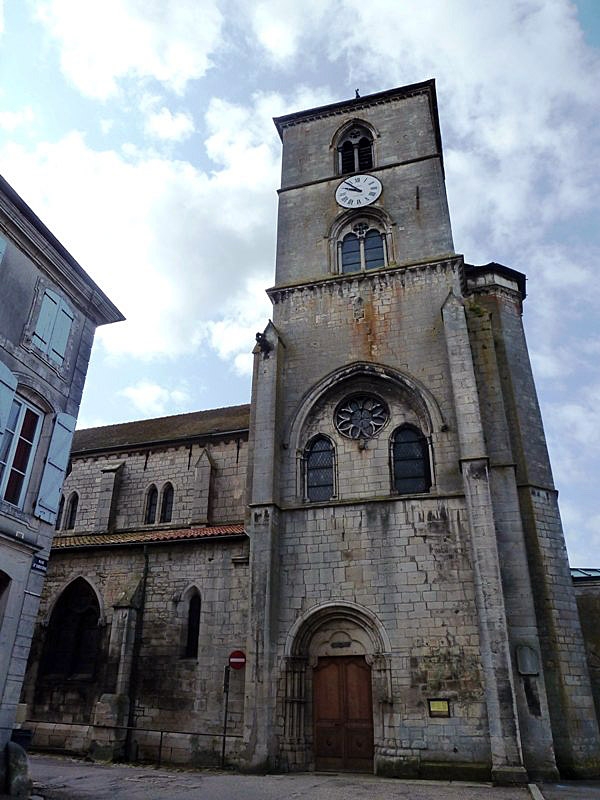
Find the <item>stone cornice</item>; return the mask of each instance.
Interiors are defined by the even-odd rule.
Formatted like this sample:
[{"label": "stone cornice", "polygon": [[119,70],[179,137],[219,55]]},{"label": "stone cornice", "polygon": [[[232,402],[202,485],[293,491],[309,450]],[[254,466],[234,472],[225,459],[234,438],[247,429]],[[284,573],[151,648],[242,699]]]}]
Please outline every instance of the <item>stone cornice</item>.
[{"label": "stone cornice", "polygon": [[459,268],[462,264],[462,256],[456,255],[449,256],[427,262],[420,262],[389,266],[381,269],[345,274],[330,275],[320,279],[282,286],[278,286],[267,289],[267,293],[273,304],[277,304],[287,297],[301,291],[333,290],[345,285],[372,282],[378,279],[397,278],[404,277],[412,273],[430,270],[445,270]]}]

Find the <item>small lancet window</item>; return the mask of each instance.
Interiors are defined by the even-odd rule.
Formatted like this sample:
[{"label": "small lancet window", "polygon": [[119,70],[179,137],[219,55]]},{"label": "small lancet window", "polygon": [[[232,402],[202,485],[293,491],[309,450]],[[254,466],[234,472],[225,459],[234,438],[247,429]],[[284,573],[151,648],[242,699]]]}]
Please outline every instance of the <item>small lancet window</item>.
[{"label": "small lancet window", "polygon": [[394,432],[392,439],[392,467],[393,487],[396,492],[403,494],[428,492],[431,486],[431,478],[427,440],[419,429],[410,425],[403,425]]},{"label": "small lancet window", "polygon": [[201,607],[201,599],[198,593],[194,592],[189,599],[187,619],[186,644],[184,657],[189,658],[197,658],[198,653],[199,631]]},{"label": "small lancet window", "polygon": [[64,530],[73,530],[75,526],[78,508],[78,494],[74,492],[69,499],[65,516]]},{"label": "small lancet window", "polygon": [[155,522],[158,502],[158,492],[156,486],[152,485],[147,492],[144,520],[145,524],[152,524]]},{"label": "small lancet window", "polygon": [[341,242],[339,248],[340,271],[345,274],[380,268],[387,265],[387,257],[385,237],[380,231],[374,228],[369,228],[366,223],[361,222],[353,226],[352,232],[346,233]]},{"label": "small lancet window", "polygon": [[173,486],[168,482],[163,489],[160,516],[160,523],[166,523],[171,522],[172,516],[174,497],[174,493]]},{"label": "small lancet window", "polygon": [[338,145],[338,168],[339,174],[347,174],[365,170],[372,168],[374,163],[373,154],[373,140],[369,132],[363,128],[359,127],[353,127],[342,139]]},{"label": "small lancet window", "polygon": [[313,440],[307,448],[305,456],[306,482],[306,494],[309,501],[324,501],[330,499],[334,493],[334,451],[332,443],[325,436],[319,436]]}]

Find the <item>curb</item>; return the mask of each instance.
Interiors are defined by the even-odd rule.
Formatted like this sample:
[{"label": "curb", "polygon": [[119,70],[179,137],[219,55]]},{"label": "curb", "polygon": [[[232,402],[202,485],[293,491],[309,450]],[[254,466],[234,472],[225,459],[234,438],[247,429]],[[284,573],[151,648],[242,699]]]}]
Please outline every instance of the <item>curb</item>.
[{"label": "curb", "polygon": [[545,800],[544,796],[539,788],[536,784],[528,784],[527,787],[528,788],[532,798],[532,800]]}]

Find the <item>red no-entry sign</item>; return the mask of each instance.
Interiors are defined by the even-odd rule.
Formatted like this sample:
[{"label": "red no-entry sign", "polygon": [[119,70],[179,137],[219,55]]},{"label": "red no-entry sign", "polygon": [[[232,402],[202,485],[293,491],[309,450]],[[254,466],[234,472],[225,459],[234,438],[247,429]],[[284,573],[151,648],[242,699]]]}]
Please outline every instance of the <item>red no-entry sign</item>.
[{"label": "red no-entry sign", "polygon": [[235,650],[230,653],[229,658],[229,666],[234,669],[238,670],[243,668],[246,663],[246,657],[244,652],[240,650]]}]

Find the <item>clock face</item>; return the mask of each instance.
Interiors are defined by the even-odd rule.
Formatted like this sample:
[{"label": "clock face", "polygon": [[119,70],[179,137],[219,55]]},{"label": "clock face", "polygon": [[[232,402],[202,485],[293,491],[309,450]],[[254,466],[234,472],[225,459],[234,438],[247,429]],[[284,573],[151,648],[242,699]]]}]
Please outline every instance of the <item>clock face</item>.
[{"label": "clock face", "polygon": [[338,204],[345,208],[359,208],[370,204],[376,201],[382,192],[382,185],[378,178],[369,174],[358,174],[345,178],[338,186],[335,193],[335,198]]}]

